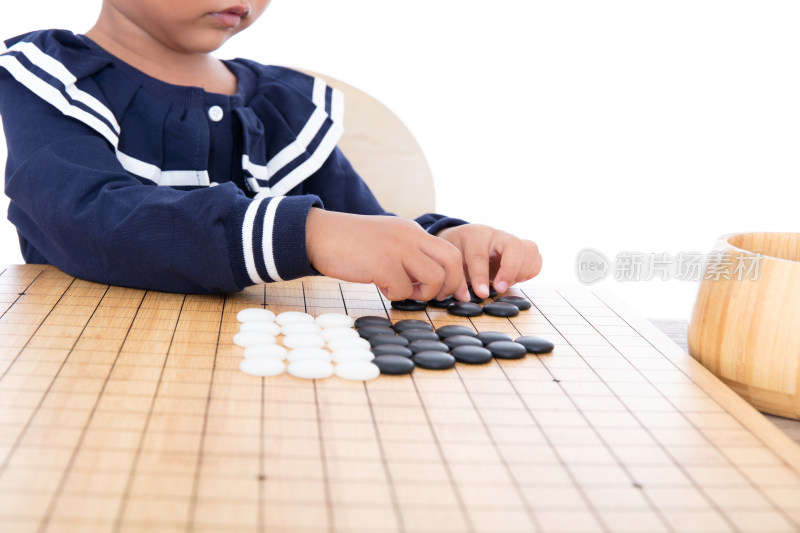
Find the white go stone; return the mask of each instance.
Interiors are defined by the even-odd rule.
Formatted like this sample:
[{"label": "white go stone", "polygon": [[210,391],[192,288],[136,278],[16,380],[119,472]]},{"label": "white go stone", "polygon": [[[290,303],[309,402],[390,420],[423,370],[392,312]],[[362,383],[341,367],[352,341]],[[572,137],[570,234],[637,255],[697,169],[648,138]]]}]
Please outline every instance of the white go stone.
[{"label": "white go stone", "polygon": [[374,355],[371,351],[363,349],[342,349],[331,352],[333,361],[337,363],[351,361],[371,361],[374,359]]},{"label": "white go stone", "polygon": [[321,335],[326,341],[330,341],[338,338],[349,337],[354,338],[359,337],[358,332],[354,329],[350,328],[338,327],[332,327],[330,328],[323,329]]},{"label": "white go stone", "polygon": [[247,348],[248,347],[260,344],[275,344],[276,342],[275,336],[259,332],[240,332],[234,335],[233,340],[234,344]]},{"label": "white go stone", "polygon": [[276,336],[281,333],[281,328],[275,322],[261,321],[252,321],[248,322],[244,322],[240,327],[240,332],[257,332],[264,333],[269,335]]},{"label": "white go stone", "polygon": [[290,323],[297,322],[314,322],[314,318],[310,315],[306,313],[302,312],[294,311],[289,311],[278,314],[275,320],[279,325],[283,326]]},{"label": "white go stone", "polygon": [[259,344],[261,345],[256,345],[245,348],[244,353],[244,358],[270,358],[282,360],[287,358],[288,350],[283,346],[276,344]]},{"label": "white go stone", "polygon": [[361,349],[370,350],[371,346],[368,340],[357,336],[355,337],[344,337],[338,338],[328,341],[328,348],[332,351],[347,349]]},{"label": "white go stone", "polygon": [[354,324],[354,319],[346,314],[336,313],[325,313],[316,317],[316,323],[323,328],[331,328],[338,327],[351,328]]},{"label": "white go stone", "polygon": [[237,314],[237,319],[239,322],[262,321],[271,322],[275,320],[276,316],[272,311],[262,308],[249,308],[241,310]]},{"label": "white go stone", "polygon": [[282,326],[281,330],[284,335],[307,334],[314,334],[318,335],[321,334],[322,330],[316,323],[310,322],[293,322]]},{"label": "white go stone", "polygon": [[335,368],[335,373],[338,377],[349,380],[360,381],[368,381],[377,378],[380,374],[380,369],[374,364],[370,362],[360,361],[348,361],[337,364]]},{"label": "white go stone", "polygon": [[295,334],[293,335],[288,335],[283,338],[283,345],[288,348],[292,349],[301,348],[323,348],[325,341],[321,336],[309,334]]},{"label": "white go stone", "polygon": [[317,360],[331,362],[332,358],[330,352],[324,349],[318,348],[300,348],[289,351],[288,360],[291,363],[296,361],[309,360]]},{"label": "white go stone", "polygon": [[333,375],[334,371],[333,365],[329,362],[317,360],[304,360],[292,362],[288,366],[288,373],[296,377],[306,379],[322,379],[327,378]]},{"label": "white go stone", "polygon": [[240,364],[240,370],[247,374],[264,377],[281,375],[285,370],[285,365],[282,359],[264,358],[244,358]]}]

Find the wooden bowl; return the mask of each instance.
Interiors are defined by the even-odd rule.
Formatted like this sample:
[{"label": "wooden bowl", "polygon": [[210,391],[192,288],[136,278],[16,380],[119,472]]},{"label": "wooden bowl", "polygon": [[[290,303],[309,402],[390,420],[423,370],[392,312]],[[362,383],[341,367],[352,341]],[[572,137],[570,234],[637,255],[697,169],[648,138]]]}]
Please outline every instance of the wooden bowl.
[{"label": "wooden bowl", "polygon": [[[722,236],[714,249],[720,252],[709,259],[699,290],[688,332],[688,342],[690,354],[759,410],[790,418],[800,419],[800,233],[745,233]],[[747,276],[745,270],[755,262],[756,266]]]}]

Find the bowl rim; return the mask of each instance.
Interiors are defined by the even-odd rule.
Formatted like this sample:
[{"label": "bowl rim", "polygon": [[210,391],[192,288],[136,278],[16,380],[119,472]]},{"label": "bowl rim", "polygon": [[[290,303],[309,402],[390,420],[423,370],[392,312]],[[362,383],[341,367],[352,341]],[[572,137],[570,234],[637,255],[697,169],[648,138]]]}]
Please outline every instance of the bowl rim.
[{"label": "bowl rim", "polygon": [[724,241],[725,245],[735,250],[746,254],[755,255],[772,260],[785,262],[793,264],[799,264],[800,260],[787,259],[757,252],[755,252],[738,247],[730,243],[730,239],[737,236],[761,234],[767,234],[796,235],[800,240],[800,233],[796,232],[774,231],[775,232],[765,231],[749,231],[747,232],[737,232],[725,234],[719,237],[719,241]]}]

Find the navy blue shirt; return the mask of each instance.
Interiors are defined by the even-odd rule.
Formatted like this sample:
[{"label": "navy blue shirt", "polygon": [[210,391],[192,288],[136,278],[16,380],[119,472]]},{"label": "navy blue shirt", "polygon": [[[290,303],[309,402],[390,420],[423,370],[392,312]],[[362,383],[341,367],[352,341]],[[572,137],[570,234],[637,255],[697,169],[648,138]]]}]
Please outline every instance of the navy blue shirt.
[{"label": "navy blue shirt", "polygon": [[[112,56],[86,37],[62,30],[44,30],[7,40],[8,51],[0,55],[0,107],[8,149],[5,190],[10,199],[8,218],[17,227],[23,256],[27,262],[51,264],[74,276],[110,284],[165,291],[201,293],[238,290],[257,283],[286,280],[317,273],[308,262],[305,245],[305,222],[310,207],[370,215],[387,214],[336,146],[342,132],[343,96],[322,81],[292,70],[239,59],[224,62],[239,80],[237,93],[230,96],[205,92],[202,88],[171,85],[150,77]],[[464,222],[432,213],[416,219],[430,234]]]}]

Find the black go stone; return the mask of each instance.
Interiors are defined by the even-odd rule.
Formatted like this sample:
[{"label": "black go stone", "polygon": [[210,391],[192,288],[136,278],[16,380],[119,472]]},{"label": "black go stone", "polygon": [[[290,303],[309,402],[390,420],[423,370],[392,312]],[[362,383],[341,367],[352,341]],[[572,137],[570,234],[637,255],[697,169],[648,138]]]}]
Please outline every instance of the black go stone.
[{"label": "black go stone", "polygon": [[385,334],[392,335],[394,334],[394,330],[390,327],[382,325],[365,325],[357,328],[357,332],[362,338],[369,339],[377,335]]},{"label": "black go stone", "polygon": [[467,345],[483,347],[483,343],[475,336],[467,335],[455,335],[445,338],[443,341],[451,350],[456,347],[461,346],[467,346]]},{"label": "black go stone", "polygon": [[546,339],[534,336],[523,336],[516,339],[516,342],[522,345],[526,348],[528,353],[535,354],[543,354],[552,352],[554,348],[554,344]]},{"label": "black go stone", "polygon": [[451,350],[450,354],[459,362],[470,364],[484,364],[492,360],[492,352],[486,348],[479,346],[465,345],[455,347]]},{"label": "black go stone", "polygon": [[407,346],[409,345],[409,341],[403,337],[398,336],[394,334],[380,334],[369,338],[369,341],[372,347],[389,344],[394,345]]},{"label": "black go stone", "polygon": [[520,309],[518,310],[529,310],[532,306],[531,301],[523,297],[513,296],[502,296],[497,299],[498,302],[508,303],[514,305]]},{"label": "black go stone", "polygon": [[448,313],[456,316],[469,317],[475,317],[480,315],[484,312],[482,306],[476,303],[468,302],[457,302],[450,305],[447,309]]},{"label": "black go stone", "polygon": [[498,302],[491,302],[483,306],[483,312],[488,315],[499,317],[513,317],[518,315],[520,311],[518,307],[510,303]]},{"label": "black go stone", "polygon": [[395,331],[400,332],[410,329],[423,329],[431,331],[435,330],[429,322],[413,319],[407,319],[405,320],[401,320],[395,323],[393,327],[394,327]]},{"label": "black go stone", "polygon": [[471,304],[472,303],[479,304],[483,302],[485,299],[477,295],[474,291],[471,285],[468,287],[470,299]]},{"label": "black go stone", "polygon": [[450,296],[441,300],[434,299],[428,301],[428,305],[435,308],[445,309],[451,304],[457,301],[454,297]]},{"label": "black go stone", "polygon": [[492,285],[490,285],[489,292],[489,296],[490,298],[494,298],[498,296],[499,293],[497,291]]},{"label": "black go stone", "polygon": [[388,318],[377,316],[363,316],[356,319],[354,324],[356,328],[358,328],[369,325],[381,325],[391,327],[393,323]]},{"label": "black go stone", "polygon": [[482,342],[484,346],[496,341],[506,341],[511,342],[512,338],[508,335],[504,333],[500,332],[492,331],[482,332],[477,334],[476,338]]},{"label": "black go stone", "polygon": [[379,367],[381,374],[396,375],[410,374],[415,369],[415,363],[409,358],[396,355],[383,355],[375,358],[372,363]]},{"label": "black go stone", "polygon": [[410,341],[410,342],[422,340],[433,341],[439,341],[439,336],[433,331],[425,329],[409,329],[402,331],[398,334],[404,337]]},{"label": "black go stone", "polygon": [[416,354],[412,357],[412,360],[418,367],[433,370],[443,370],[453,368],[456,361],[454,357],[448,353],[439,351],[423,351]]},{"label": "black go stone", "polygon": [[427,306],[427,302],[409,299],[404,300],[394,301],[391,302],[391,307],[398,310],[403,311],[420,311],[425,310]]},{"label": "black go stone", "polygon": [[445,344],[441,342],[437,341],[421,340],[410,342],[409,347],[415,354],[422,352],[428,351],[432,351],[449,352],[449,347]]},{"label": "black go stone", "polygon": [[440,338],[444,339],[451,336],[458,335],[464,335],[475,336],[476,332],[472,329],[468,327],[460,325],[448,325],[438,328],[436,331]]},{"label": "black go stone", "polygon": [[495,358],[502,359],[519,359],[526,356],[527,350],[525,346],[516,342],[502,341],[496,341],[487,345],[486,347],[492,354]]},{"label": "black go stone", "polygon": [[371,348],[372,353],[377,357],[391,355],[396,356],[400,356],[408,358],[412,357],[413,353],[409,347],[393,344],[381,344],[383,345],[378,345]]}]

